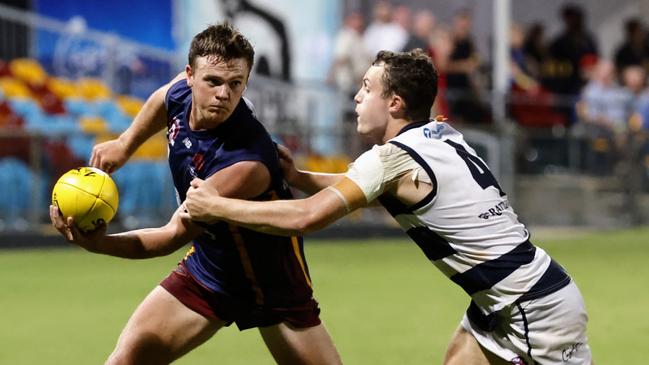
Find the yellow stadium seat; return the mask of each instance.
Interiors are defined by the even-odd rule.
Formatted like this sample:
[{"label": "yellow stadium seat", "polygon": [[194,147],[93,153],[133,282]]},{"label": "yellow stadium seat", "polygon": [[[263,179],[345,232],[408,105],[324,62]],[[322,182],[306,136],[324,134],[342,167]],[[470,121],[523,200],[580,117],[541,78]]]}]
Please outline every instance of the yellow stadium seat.
[{"label": "yellow stadium seat", "polygon": [[153,136],[149,139],[137,149],[133,156],[133,159],[146,160],[158,160],[165,159],[167,155],[167,142],[166,135],[163,131]]},{"label": "yellow stadium seat", "polygon": [[31,92],[27,86],[19,79],[14,78],[10,77],[2,77],[0,80],[0,89],[5,97],[9,98],[26,99],[26,98],[33,99]]},{"label": "yellow stadium seat", "polygon": [[139,111],[143,107],[144,101],[138,98],[133,97],[129,96],[121,95],[116,98],[116,102],[125,114],[133,119]]},{"label": "yellow stadium seat", "polygon": [[52,93],[62,100],[70,98],[80,97],[79,93],[77,88],[73,82],[67,79],[54,77],[50,77],[47,81],[47,86]]},{"label": "yellow stadium seat", "polygon": [[39,86],[44,84],[47,80],[48,75],[40,64],[36,60],[25,58],[19,58],[10,61],[9,68],[12,74],[15,77],[30,85]]},{"label": "yellow stadium seat", "polygon": [[82,117],[79,121],[80,127],[83,132],[89,134],[97,135],[106,133],[108,130],[108,123],[101,118],[97,117]]},{"label": "yellow stadium seat", "polygon": [[118,138],[120,134],[114,133],[112,133],[107,131],[107,132],[100,133],[96,135],[95,142],[97,144],[101,143]]},{"label": "yellow stadium seat", "polygon": [[77,89],[80,95],[85,99],[94,101],[95,100],[108,99],[111,97],[112,93],[109,87],[100,80],[92,78],[83,78],[77,81]]}]

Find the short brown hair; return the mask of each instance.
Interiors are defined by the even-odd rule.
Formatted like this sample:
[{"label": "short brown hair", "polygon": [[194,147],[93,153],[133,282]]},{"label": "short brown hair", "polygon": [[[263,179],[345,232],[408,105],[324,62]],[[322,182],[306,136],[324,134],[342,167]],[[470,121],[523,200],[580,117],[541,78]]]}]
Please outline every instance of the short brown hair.
[{"label": "short brown hair", "polygon": [[379,51],[372,65],[377,66],[383,65],[384,71],[382,76],[383,92],[383,97],[387,97],[394,93],[404,99],[406,106],[406,116],[415,121],[426,120],[430,118],[431,109],[437,93],[437,82],[438,76],[432,61],[428,55],[419,48],[408,52]]},{"label": "short brown hair", "polygon": [[195,66],[196,57],[213,56],[220,60],[227,61],[239,58],[244,58],[247,62],[250,71],[252,68],[254,60],[254,50],[247,38],[231,25],[227,22],[219,24],[211,25],[193,37],[188,56],[188,62],[191,67]]}]

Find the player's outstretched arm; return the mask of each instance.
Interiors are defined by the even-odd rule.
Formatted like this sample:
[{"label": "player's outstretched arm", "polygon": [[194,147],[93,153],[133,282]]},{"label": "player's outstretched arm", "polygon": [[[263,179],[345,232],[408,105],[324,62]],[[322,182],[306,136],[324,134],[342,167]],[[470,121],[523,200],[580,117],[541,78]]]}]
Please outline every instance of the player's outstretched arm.
[{"label": "player's outstretched arm", "polygon": [[171,219],[165,226],[157,228],[140,229],[116,234],[106,235],[106,225],[102,226],[96,230],[87,233],[79,231],[71,217],[64,218],[56,206],[50,206],[50,216],[53,225],[68,242],[75,244],[91,252],[132,259],[141,259],[167,255],[175,251],[199,235],[204,230],[187,219],[183,220],[177,210]]},{"label": "player's outstretched arm", "polygon": [[344,174],[319,173],[302,170],[298,170],[295,166],[290,150],[284,146],[277,145],[277,148],[280,160],[280,164],[285,178],[289,185],[311,195],[327,187],[335,184],[342,180]]},{"label": "player's outstretched arm", "polygon": [[101,143],[94,146],[89,163],[91,166],[99,168],[109,173],[114,172],[126,163],[126,162],[139,146],[156,133],[166,127],[166,116],[165,99],[167,92],[172,85],[179,80],[185,77],[185,73],[181,73],[169,83],[152,93],[134,119],[131,125],[116,139]]},{"label": "player's outstretched arm", "polygon": [[365,196],[358,186],[346,177],[332,187],[325,189],[306,199],[265,201],[264,202],[225,198],[220,195],[216,187],[199,179],[194,179],[191,187],[188,191],[184,206],[186,211],[183,215],[193,220],[211,223],[222,220],[261,232],[279,235],[299,235],[321,229],[354,210],[366,204]]}]

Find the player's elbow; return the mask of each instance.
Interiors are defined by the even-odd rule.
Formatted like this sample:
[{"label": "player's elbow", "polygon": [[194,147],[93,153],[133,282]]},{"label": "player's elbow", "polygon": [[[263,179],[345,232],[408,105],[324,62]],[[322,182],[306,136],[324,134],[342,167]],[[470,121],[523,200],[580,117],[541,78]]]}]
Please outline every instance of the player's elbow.
[{"label": "player's elbow", "polygon": [[295,223],[295,227],[298,233],[302,235],[316,231],[320,230],[326,226],[326,223],[321,213],[316,209],[310,208],[312,209],[305,209],[297,218]]}]

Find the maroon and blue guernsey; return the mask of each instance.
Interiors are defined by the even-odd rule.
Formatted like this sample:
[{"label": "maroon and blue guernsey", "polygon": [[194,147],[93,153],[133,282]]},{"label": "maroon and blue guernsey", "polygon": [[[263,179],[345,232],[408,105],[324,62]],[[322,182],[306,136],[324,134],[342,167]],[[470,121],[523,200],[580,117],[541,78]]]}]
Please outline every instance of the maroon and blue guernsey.
[{"label": "maroon and blue guernsey", "polygon": [[[196,239],[184,260],[187,269],[201,285],[211,290],[231,297],[235,297],[264,308],[284,308],[308,301],[312,296],[312,288],[304,255],[301,237],[282,237],[257,232],[223,222],[207,226],[207,231]],[[191,92],[184,79],[171,86],[166,97],[169,151],[169,162],[179,200],[183,202],[193,177],[205,179],[220,170],[242,161],[258,161],[267,167],[271,177],[271,184],[265,192],[252,200],[291,199],[291,193],[283,179],[275,146],[266,130],[256,118],[248,101],[242,98],[232,115],[215,129],[194,131],[190,129],[188,121],[192,103]]]}]

